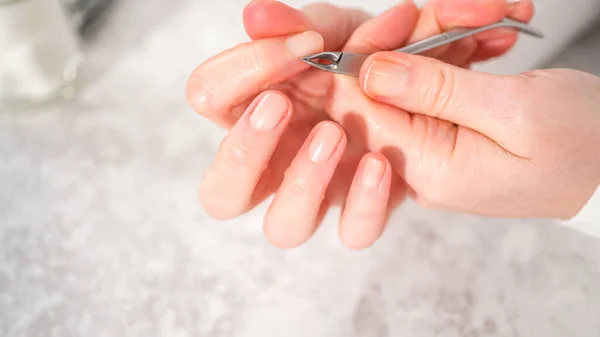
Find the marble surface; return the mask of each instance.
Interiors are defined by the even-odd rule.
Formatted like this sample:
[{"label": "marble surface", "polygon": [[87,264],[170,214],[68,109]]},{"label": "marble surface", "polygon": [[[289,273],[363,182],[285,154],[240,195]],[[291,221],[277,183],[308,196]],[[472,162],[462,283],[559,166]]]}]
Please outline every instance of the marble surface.
[{"label": "marble surface", "polygon": [[[84,87],[75,102],[33,113],[0,117],[0,336],[161,336],[182,337],[277,336],[410,337],[559,336],[597,337],[600,333],[600,242],[550,222],[482,218],[422,210],[410,202],[396,212],[382,240],[371,249],[360,252],[347,251],[337,239],[334,212],[310,243],[293,251],[280,251],[268,245],[261,232],[264,206],[237,220],[223,223],[209,219],[198,204],[197,189],[200,179],[224,133],[191,111],[184,100],[184,85],[190,71],[202,60],[245,39],[239,16],[244,1],[179,1],[159,2],[130,1],[121,3],[114,14],[116,22],[90,41]],[[590,59],[580,55],[559,57],[560,66],[577,66],[570,61]],[[216,35],[211,30],[230,26]]]}]

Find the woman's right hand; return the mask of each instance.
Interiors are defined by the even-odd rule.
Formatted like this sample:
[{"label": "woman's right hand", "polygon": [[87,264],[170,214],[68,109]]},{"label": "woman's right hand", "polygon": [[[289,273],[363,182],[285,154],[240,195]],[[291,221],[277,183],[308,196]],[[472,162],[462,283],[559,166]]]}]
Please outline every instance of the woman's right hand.
[{"label": "woman's right hand", "polygon": [[561,69],[543,69],[512,76],[499,76],[471,71],[429,58],[393,52],[381,52],[371,56],[364,64],[360,79],[364,92],[374,100],[399,109],[411,117],[411,123],[403,125],[400,131],[405,137],[392,144],[398,156],[387,156],[413,190],[415,198],[427,207],[488,216],[540,218],[569,220],[585,206],[600,184],[600,78],[577,70]]}]

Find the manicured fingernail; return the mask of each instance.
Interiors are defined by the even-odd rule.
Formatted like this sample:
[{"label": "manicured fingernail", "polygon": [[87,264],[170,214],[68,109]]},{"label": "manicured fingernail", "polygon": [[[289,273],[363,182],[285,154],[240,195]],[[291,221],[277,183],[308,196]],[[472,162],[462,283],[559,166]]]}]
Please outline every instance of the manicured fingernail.
[{"label": "manicured fingernail", "polygon": [[337,127],[330,124],[323,124],[318,129],[314,135],[309,145],[309,153],[312,161],[316,163],[322,163],[327,161],[334,153],[342,138],[342,131]]},{"label": "manicured fingernail", "polygon": [[508,4],[510,9],[512,10],[512,9],[520,7],[520,6],[523,1],[524,0],[506,0]]},{"label": "manicured fingernail", "polygon": [[296,57],[303,57],[315,53],[320,52],[323,48],[323,38],[319,34],[315,32],[309,31],[288,37],[285,43],[286,48],[290,51],[290,53]]},{"label": "manicured fingernail", "polygon": [[372,189],[380,185],[382,179],[385,172],[385,164],[379,160],[375,158],[370,158],[365,161],[361,178],[361,183],[364,188],[368,189]]},{"label": "manicured fingernail", "polygon": [[280,123],[288,108],[286,99],[279,94],[269,93],[264,97],[262,98],[251,113],[250,118],[250,123],[252,127],[258,130],[272,130]]},{"label": "manicured fingernail", "polygon": [[408,82],[408,68],[402,65],[384,61],[375,61],[368,70],[364,82],[365,92],[372,96],[387,97],[393,97],[395,96],[404,89]]}]

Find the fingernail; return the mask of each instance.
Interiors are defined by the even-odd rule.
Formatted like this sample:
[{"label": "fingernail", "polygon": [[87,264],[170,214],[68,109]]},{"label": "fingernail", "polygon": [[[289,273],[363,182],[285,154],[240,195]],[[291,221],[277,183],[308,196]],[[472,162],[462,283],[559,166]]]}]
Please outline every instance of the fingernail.
[{"label": "fingernail", "polygon": [[258,130],[272,130],[280,123],[288,108],[286,99],[279,94],[269,93],[264,97],[262,98],[251,113],[250,118],[250,123],[252,127]]},{"label": "fingernail", "polygon": [[364,188],[368,189],[372,189],[380,185],[382,179],[386,168],[384,163],[379,160],[375,158],[369,158],[365,163],[362,174],[361,179],[361,183]]},{"label": "fingernail", "polygon": [[323,124],[318,129],[309,145],[309,152],[312,161],[316,163],[322,163],[327,161],[333,155],[341,140],[342,136],[341,130],[336,126],[329,124]]},{"label": "fingernail", "polygon": [[506,1],[508,4],[510,9],[516,8],[520,6],[520,4],[524,1],[522,0],[506,0]]},{"label": "fingernail", "polygon": [[289,52],[296,57],[303,57],[315,53],[320,52],[323,48],[323,38],[319,34],[315,32],[309,31],[286,38],[285,45]]},{"label": "fingernail", "polygon": [[509,10],[509,11],[513,11],[519,9],[522,5],[524,1],[522,0],[506,0],[508,4]]},{"label": "fingernail", "polygon": [[408,77],[409,73],[407,67],[399,64],[383,61],[375,61],[368,70],[366,76],[365,75],[364,88],[365,92],[372,96],[389,97],[393,97],[395,96],[404,89],[408,82]]}]

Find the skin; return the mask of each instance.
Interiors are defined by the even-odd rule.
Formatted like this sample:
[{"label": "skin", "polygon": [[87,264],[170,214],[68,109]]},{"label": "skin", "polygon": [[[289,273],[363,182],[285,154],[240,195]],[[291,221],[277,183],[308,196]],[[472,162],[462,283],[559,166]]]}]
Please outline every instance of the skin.
[{"label": "skin", "polygon": [[[554,125],[540,117],[526,119],[529,100],[515,88],[533,90],[532,83],[513,88],[514,79],[489,77],[467,70],[474,63],[507,53],[517,40],[517,33],[509,30],[490,31],[417,56],[385,52],[457,26],[474,26],[492,23],[506,16],[527,22],[533,15],[533,4],[527,0],[512,4],[499,0],[431,0],[420,12],[412,2],[401,3],[373,19],[361,11],[317,4],[298,10],[276,1],[254,0],[244,8],[244,24],[251,41],[234,47],[204,62],[192,73],[187,86],[187,100],[199,114],[230,130],[202,181],[200,192],[201,202],[209,214],[218,219],[232,219],[248,212],[275,192],[264,221],[265,236],[278,248],[294,248],[310,239],[326,212],[333,206],[342,205],[339,230],[341,240],[350,248],[358,249],[370,246],[382,235],[390,212],[400,204],[407,194],[425,206],[490,215],[528,216],[551,215],[548,197],[538,205],[531,205],[528,198],[545,195],[549,192],[531,184],[532,180],[549,187],[548,181],[538,180],[542,162],[532,156],[542,145],[530,140],[537,135],[526,127],[536,122]],[[309,68],[286,48],[286,37],[308,34],[316,41],[306,55],[326,50],[375,53],[365,65],[360,78],[337,76]],[[375,60],[385,60],[409,69],[408,83],[386,97],[369,90],[369,80]],[[252,121],[255,109],[266,96],[275,97],[280,104],[271,104],[271,112],[282,115],[274,128],[257,128]],[[317,134],[335,142],[331,154],[315,161],[313,141]],[[555,211],[556,215],[572,213],[593,187],[585,187],[579,192],[567,211]],[[461,96],[455,96],[454,86],[443,80],[450,73],[462,74]],[[380,168],[377,181],[363,179],[363,173],[374,166]],[[496,97],[490,86],[500,82],[507,91],[506,96]],[[557,171],[545,170],[547,180]],[[543,92],[534,98],[547,99]],[[482,77],[488,81],[468,82]],[[503,108],[508,112],[494,114]],[[546,137],[554,130],[545,130]]]},{"label": "skin", "polygon": [[[583,72],[567,69],[551,69],[537,70],[513,76],[498,76],[470,71],[431,59],[397,53],[381,52],[371,56],[361,71],[360,81],[365,93],[375,100],[399,108],[398,113],[408,116],[412,122],[397,126],[406,138],[394,144],[399,154],[405,154],[404,163],[398,172],[414,189],[416,198],[421,204],[431,208],[500,217],[528,217],[567,220],[577,214],[587,202],[600,184],[600,78]],[[398,85],[391,91],[378,84],[377,72],[385,62],[384,76],[403,73],[402,85]],[[426,132],[415,130],[415,122],[425,126]]]}]

